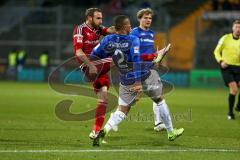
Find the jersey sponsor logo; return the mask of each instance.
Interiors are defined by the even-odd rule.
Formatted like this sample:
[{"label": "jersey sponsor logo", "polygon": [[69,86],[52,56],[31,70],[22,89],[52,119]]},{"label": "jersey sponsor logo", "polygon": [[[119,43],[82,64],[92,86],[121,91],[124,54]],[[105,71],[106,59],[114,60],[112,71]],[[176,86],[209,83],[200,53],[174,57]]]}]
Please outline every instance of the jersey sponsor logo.
[{"label": "jersey sponsor logo", "polygon": [[91,45],[95,44],[98,44],[99,42],[99,40],[91,41],[87,40],[87,41],[84,42]]},{"label": "jersey sponsor logo", "polygon": [[120,49],[121,51],[125,51],[129,50],[132,44],[131,41],[125,40],[119,42],[115,42],[109,41],[104,47],[104,51],[107,53],[115,51],[116,49]]},{"label": "jersey sponsor logo", "polygon": [[147,42],[154,43],[154,40],[145,38],[140,38],[140,41],[143,42]]},{"label": "jersey sponsor logo", "polygon": [[148,34],[150,33],[146,34],[148,33],[140,33],[140,36],[144,36],[149,35],[152,37],[154,37],[153,33]]}]

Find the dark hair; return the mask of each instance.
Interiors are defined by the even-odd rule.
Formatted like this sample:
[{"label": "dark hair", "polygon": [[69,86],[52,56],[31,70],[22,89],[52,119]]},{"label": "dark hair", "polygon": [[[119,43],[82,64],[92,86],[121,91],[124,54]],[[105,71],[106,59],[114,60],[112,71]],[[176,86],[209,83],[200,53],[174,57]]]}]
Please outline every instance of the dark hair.
[{"label": "dark hair", "polygon": [[115,29],[118,31],[123,29],[123,25],[124,26],[126,22],[125,22],[128,18],[129,20],[129,17],[125,15],[119,15],[115,17],[114,21],[115,25]]},{"label": "dark hair", "polygon": [[146,9],[142,9],[137,12],[137,19],[141,19],[142,18],[144,14],[148,14],[146,15],[151,14],[153,17],[154,13],[153,10],[149,8],[144,8]]},{"label": "dark hair", "polygon": [[88,8],[85,13],[86,18],[89,16],[93,17],[94,16],[94,12],[102,12],[101,9],[97,8]]},{"label": "dark hair", "polygon": [[233,25],[238,24],[240,24],[240,20],[235,20],[233,23]]}]

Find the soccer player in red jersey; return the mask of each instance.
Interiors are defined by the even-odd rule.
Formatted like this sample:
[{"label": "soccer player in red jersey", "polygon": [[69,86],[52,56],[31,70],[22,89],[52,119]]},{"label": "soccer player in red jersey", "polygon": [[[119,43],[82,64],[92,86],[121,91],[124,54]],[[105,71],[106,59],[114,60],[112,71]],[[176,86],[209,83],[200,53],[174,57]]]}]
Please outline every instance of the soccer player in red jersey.
[{"label": "soccer player in red jersey", "polygon": [[[102,26],[102,20],[103,18],[101,9],[97,8],[90,8],[85,11],[86,20],[83,24],[79,25],[74,28],[73,37],[73,42],[74,50],[76,58],[79,63],[83,63],[87,66],[89,75],[98,75],[96,79],[94,80],[93,84],[94,90],[97,94],[98,100],[95,113],[95,118],[94,125],[92,131],[89,136],[91,139],[96,137],[98,133],[102,127],[104,120],[106,111],[107,101],[107,92],[110,85],[110,81],[108,76],[106,73],[110,68],[110,64],[106,65],[105,64],[100,72],[98,69],[89,59],[89,56],[93,48],[99,43],[101,36],[104,36],[115,32],[115,28],[111,27],[107,28]],[[105,72],[101,75],[101,71]]]}]

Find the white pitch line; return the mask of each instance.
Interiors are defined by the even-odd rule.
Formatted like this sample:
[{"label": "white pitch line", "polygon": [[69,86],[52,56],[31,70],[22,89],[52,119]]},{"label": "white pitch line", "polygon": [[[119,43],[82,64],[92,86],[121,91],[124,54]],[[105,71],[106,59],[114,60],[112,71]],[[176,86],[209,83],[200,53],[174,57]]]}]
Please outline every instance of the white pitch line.
[{"label": "white pitch line", "polygon": [[194,148],[196,149],[109,149],[105,150],[101,149],[77,150],[0,150],[0,153],[82,153],[99,152],[239,152],[240,154],[240,149],[200,149]]}]

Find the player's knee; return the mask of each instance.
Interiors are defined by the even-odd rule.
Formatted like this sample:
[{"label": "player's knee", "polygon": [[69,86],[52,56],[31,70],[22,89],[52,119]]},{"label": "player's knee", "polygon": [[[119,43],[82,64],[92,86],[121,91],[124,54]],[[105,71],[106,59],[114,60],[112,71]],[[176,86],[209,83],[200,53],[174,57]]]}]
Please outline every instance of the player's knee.
[{"label": "player's knee", "polygon": [[229,88],[230,94],[235,95],[238,93],[238,87],[236,82],[231,82],[228,84]]},{"label": "player's knee", "polygon": [[107,90],[100,90],[102,91],[98,92],[98,99],[99,99],[104,102],[107,102]]},{"label": "player's knee", "polygon": [[235,95],[237,95],[238,91],[237,89],[232,89],[231,91],[230,89],[230,94]]},{"label": "player's knee", "polygon": [[230,87],[230,94],[235,95],[237,95],[238,91],[238,88],[236,87]]},{"label": "player's knee", "polygon": [[152,100],[156,103],[160,103],[164,98],[162,96],[160,97],[152,98]]},{"label": "player's knee", "polygon": [[130,110],[131,107],[129,106],[125,106],[119,105],[117,109],[118,110],[122,112],[126,115],[127,115]]},{"label": "player's knee", "polygon": [[103,102],[107,102],[107,93],[101,93],[101,95],[97,98]]},{"label": "player's knee", "polygon": [[103,100],[106,101],[107,101],[108,94],[107,91],[104,91],[103,94]]}]

